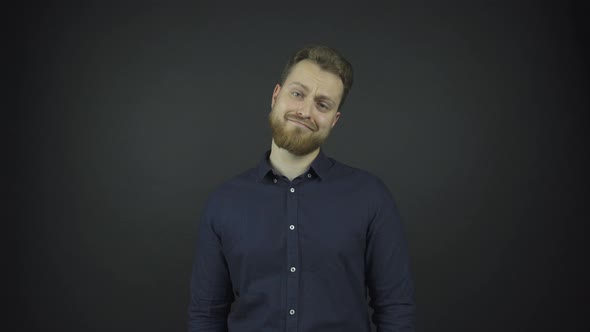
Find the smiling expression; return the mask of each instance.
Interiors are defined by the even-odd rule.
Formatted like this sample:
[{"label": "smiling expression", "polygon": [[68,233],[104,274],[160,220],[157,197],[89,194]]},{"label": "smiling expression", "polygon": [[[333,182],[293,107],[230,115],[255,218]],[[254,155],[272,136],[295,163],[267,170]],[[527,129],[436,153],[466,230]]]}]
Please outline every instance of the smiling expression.
[{"label": "smiling expression", "polygon": [[337,75],[321,69],[319,65],[309,60],[303,60],[293,66],[283,85],[277,84],[273,92],[271,102],[272,110],[269,115],[269,121],[273,134],[273,138],[277,146],[287,150],[296,155],[302,156],[315,151],[327,138],[340,117],[338,110],[343,90],[343,83]]}]

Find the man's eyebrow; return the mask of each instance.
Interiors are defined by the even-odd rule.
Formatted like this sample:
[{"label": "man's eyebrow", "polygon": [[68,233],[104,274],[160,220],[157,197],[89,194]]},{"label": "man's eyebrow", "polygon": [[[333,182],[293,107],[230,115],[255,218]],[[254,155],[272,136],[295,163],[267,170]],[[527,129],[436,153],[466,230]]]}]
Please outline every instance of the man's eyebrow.
[{"label": "man's eyebrow", "polygon": [[289,83],[289,85],[296,85],[307,91],[309,91],[309,88],[303,84],[299,82],[295,82],[297,81]]},{"label": "man's eyebrow", "polygon": [[[307,92],[309,91],[309,88],[305,85],[299,82],[295,81],[288,84],[289,85],[296,85]],[[335,101],[331,98],[329,96],[323,95],[318,95],[318,99],[322,99],[330,102],[335,104]]]}]

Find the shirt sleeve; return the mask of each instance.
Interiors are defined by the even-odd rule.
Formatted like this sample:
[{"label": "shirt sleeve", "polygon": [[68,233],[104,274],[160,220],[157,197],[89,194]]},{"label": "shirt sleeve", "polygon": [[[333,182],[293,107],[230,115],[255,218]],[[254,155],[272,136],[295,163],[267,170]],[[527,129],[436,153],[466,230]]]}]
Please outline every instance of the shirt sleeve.
[{"label": "shirt sleeve", "polygon": [[409,256],[403,227],[396,204],[390,192],[382,181],[377,178],[377,187],[375,191],[372,211],[372,218],[368,227],[366,255],[366,277],[369,294],[371,299],[369,303],[373,310],[372,320],[376,327],[378,332],[415,332],[415,313],[414,288],[410,270]]},{"label": "shirt sleeve", "polygon": [[226,260],[222,250],[219,232],[214,223],[215,209],[209,200],[206,206],[198,228],[196,251],[194,258],[190,287],[190,295],[188,332],[227,332],[227,318],[231,308],[231,304],[234,300],[233,289]]}]

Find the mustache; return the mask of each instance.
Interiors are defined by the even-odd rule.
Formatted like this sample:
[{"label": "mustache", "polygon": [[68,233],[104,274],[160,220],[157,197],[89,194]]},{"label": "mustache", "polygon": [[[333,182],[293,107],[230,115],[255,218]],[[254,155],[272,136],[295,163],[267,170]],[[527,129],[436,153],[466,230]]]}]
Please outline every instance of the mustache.
[{"label": "mustache", "polygon": [[307,126],[313,130],[314,131],[318,130],[317,129],[316,125],[307,119],[300,117],[295,114],[286,114],[285,117],[288,120],[292,120],[303,124]]}]

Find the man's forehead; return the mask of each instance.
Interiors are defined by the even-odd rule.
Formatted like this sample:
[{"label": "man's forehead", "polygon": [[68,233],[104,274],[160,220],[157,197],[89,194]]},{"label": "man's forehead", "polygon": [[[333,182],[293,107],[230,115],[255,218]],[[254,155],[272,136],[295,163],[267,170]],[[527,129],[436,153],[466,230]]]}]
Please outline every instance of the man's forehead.
[{"label": "man's forehead", "polygon": [[333,73],[323,69],[316,63],[312,61],[308,60],[302,60],[293,66],[286,80],[287,81],[293,80],[294,76],[298,78],[297,80],[303,78],[318,79],[324,82],[329,83],[338,83],[342,84],[341,80],[339,76]]},{"label": "man's forehead", "polygon": [[293,66],[293,67],[285,82],[285,86],[300,86],[309,89],[319,89],[336,97],[340,97],[343,91],[343,84],[339,76],[323,69],[320,66],[313,62],[308,60],[303,60]]}]

